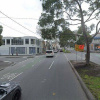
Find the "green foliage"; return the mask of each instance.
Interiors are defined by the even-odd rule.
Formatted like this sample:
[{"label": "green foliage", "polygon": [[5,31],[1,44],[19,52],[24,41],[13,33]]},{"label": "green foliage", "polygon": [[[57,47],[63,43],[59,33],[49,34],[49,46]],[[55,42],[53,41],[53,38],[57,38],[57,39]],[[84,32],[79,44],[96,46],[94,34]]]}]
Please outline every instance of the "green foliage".
[{"label": "green foliage", "polygon": [[41,28],[41,32],[42,38],[47,39],[52,39],[56,38],[57,35],[64,31],[65,27],[68,27],[68,24],[63,17],[63,11],[62,13],[63,5],[61,1],[62,0],[42,0],[43,13],[42,13],[38,23]]},{"label": "green foliage", "polygon": [[2,32],[3,30],[3,28],[0,24],[0,36]]},{"label": "green foliage", "polygon": [[48,25],[48,24],[52,24],[54,21],[54,16],[44,13],[42,13],[40,19],[38,23],[41,27],[44,27]]},{"label": "green foliage", "polygon": [[50,39],[55,38],[56,34],[55,33],[55,28],[54,27],[51,29],[41,29],[42,35],[41,33],[42,37],[42,38],[46,39]]},{"label": "green foliage", "polygon": [[[91,65],[89,69],[87,67],[86,69],[86,65],[83,69],[83,67],[81,68],[80,66],[79,70],[77,67],[77,70],[84,82],[94,96],[95,96],[96,100],[100,100],[100,77],[98,77],[95,75],[97,70],[96,69],[94,73],[94,70],[92,73],[91,68],[92,67],[95,65]],[[98,69],[96,67],[93,68]],[[98,73],[98,72],[97,71],[97,73]]]},{"label": "green foliage", "polygon": [[[79,45],[85,44],[86,42],[84,35],[82,31],[81,25],[80,27],[79,25],[77,32],[78,35],[82,35],[79,37],[79,39],[76,43]],[[93,23],[92,25],[89,26],[91,27],[87,27],[86,25],[86,32],[88,33],[86,33],[88,37],[88,39],[91,38],[91,34],[90,36],[91,31],[94,27]],[[90,42],[91,42],[91,41],[90,40]]]},{"label": "green foliage", "polygon": [[59,34],[59,38],[61,47],[67,46],[69,44],[68,40],[72,39],[75,40],[75,36],[71,30],[67,28],[67,30],[66,28],[63,32]]},{"label": "green foliage", "polygon": [[100,100],[100,77],[95,77],[86,75],[84,76],[83,77],[85,82],[87,86],[91,91],[94,96],[95,96],[97,100]]},{"label": "green foliage", "polygon": [[63,52],[66,53],[72,53],[68,50],[63,49]]},{"label": "green foliage", "polygon": [[75,43],[79,45],[85,44],[85,41],[84,36],[81,36],[77,42]]}]

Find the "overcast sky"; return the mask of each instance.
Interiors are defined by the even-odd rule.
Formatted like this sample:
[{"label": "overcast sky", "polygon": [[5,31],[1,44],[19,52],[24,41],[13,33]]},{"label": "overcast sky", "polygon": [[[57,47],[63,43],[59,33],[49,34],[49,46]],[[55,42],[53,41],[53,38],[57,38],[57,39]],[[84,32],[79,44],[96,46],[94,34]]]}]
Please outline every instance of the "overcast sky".
[{"label": "overcast sky", "polygon": [[[22,36],[38,36],[36,32],[37,23],[40,16],[42,12],[42,6],[40,0],[0,0],[0,25],[4,26],[3,27],[3,30],[2,35],[5,36],[13,36],[17,37]],[[7,17],[2,14],[3,13],[10,17],[14,20],[28,29],[32,31],[32,32],[29,31],[17,24],[8,18],[4,18]],[[17,18],[34,18],[32,19],[15,19]],[[19,32],[16,31],[21,31]],[[14,29],[11,29],[12,28]],[[33,32],[35,33],[32,33]]]},{"label": "overcast sky", "polygon": [[[39,37],[39,35],[37,35],[36,30],[38,20],[42,12],[42,6],[40,0],[0,0],[0,25],[4,26],[3,27],[3,30],[2,35],[5,36],[13,36],[17,37],[24,36],[35,36]],[[10,17],[17,22],[25,27],[30,30],[30,31],[27,30],[14,22],[2,14],[2,13],[6,14],[9,18]],[[72,26],[69,28],[73,29],[72,31],[77,29],[77,27],[76,26]],[[87,24],[89,25],[93,23],[95,24],[97,23],[96,21],[93,21],[90,23]],[[17,18],[34,18],[32,19],[15,19]],[[92,33],[95,33],[95,28],[93,32],[92,30]],[[86,6],[85,4],[84,8],[87,9],[85,8]],[[35,33],[32,33],[33,31]],[[31,30],[32,32],[30,32]]]}]

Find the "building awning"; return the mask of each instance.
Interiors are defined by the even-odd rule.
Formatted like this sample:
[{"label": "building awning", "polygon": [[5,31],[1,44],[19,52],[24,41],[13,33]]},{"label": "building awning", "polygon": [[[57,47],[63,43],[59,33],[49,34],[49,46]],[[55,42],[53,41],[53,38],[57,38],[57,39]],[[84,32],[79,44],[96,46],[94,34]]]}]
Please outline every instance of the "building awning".
[{"label": "building awning", "polygon": [[100,37],[94,37],[94,39],[100,39]]}]

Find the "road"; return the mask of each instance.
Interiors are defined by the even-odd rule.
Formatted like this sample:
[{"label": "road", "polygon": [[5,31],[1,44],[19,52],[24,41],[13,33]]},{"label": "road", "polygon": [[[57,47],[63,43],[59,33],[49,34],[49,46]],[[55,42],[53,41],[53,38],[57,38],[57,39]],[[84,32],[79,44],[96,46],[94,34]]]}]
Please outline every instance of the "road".
[{"label": "road", "polygon": [[68,59],[66,55],[67,54],[62,53],[58,53],[54,55],[56,56],[52,58],[47,58],[44,56],[38,56],[34,58],[26,59],[13,66],[8,67],[0,72],[0,81],[4,82],[7,81],[15,81],[19,83],[20,83],[22,90],[22,99],[20,100],[87,100],[86,96],[81,87],[80,84],[71,68],[67,60]]}]

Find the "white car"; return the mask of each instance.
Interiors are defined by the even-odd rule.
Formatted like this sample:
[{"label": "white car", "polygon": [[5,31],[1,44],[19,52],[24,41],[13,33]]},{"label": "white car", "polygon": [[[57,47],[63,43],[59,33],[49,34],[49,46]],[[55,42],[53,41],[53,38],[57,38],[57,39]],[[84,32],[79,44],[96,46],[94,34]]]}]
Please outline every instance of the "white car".
[{"label": "white car", "polygon": [[59,51],[55,50],[54,49],[54,53],[57,53]]},{"label": "white car", "polygon": [[46,50],[46,57],[53,57],[54,55],[54,51],[52,50]]}]

